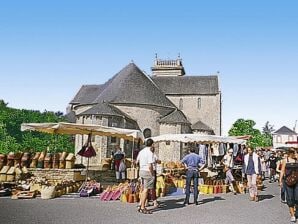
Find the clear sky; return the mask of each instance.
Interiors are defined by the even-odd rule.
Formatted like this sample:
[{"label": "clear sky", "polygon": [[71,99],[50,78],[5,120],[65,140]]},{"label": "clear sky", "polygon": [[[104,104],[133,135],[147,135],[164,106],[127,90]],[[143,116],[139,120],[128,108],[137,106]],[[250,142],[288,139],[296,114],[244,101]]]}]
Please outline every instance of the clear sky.
[{"label": "clear sky", "polygon": [[223,129],[225,133],[238,118],[252,119],[256,121],[257,128],[261,128],[267,120],[277,128],[286,125],[292,128],[298,116],[297,90],[298,80],[298,1],[260,1],[254,0],[246,1],[212,0],[206,1],[196,0],[190,1],[158,0],[142,1],[138,0],[114,1],[73,1],[54,0],[48,1],[13,0],[0,2],[0,96],[12,107],[40,110],[63,111],[79,89],[82,84],[102,84],[115,74],[132,60],[143,70],[149,74],[156,52],[161,59],[175,59],[180,52],[186,71],[188,75],[215,75],[219,70],[220,82],[223,98]]}]

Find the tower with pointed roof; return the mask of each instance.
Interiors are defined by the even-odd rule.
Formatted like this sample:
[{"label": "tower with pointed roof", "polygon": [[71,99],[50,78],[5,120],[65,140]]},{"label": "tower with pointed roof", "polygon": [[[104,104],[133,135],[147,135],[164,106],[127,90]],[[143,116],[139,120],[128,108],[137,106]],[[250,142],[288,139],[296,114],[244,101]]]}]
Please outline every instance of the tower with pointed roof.
[{"label": "tower with pointed roof", "polygon": [[[172,60],[162,60],[156,58],[152,71],[152,76],[145,75],[134,63],[130,63],[121,70],[105,83],[97,85],[83,85],[70,103],[69,110],[73,122],[89,124],[98,124],[123,128],[142,130],[146,138],[147,137],[171,133],[190,133],[199,132],[207,134],[220,134],[221,126],[221,106],[218,87],[217,77],[201,76],[186,76],[184,68],[182,63],[182,59]],[[123,148],[127,156],[131,156],[132,143],[119,139],[108,137],[95,136],[92,140],[94,146],[97,151],[97,157],[91,159],[91,165],[97,165],[101,163],[103,159],[110,157],[111,153],[118,144]],[[185,150],[185,145],[178,143],[160,143],[157,152],[162,160],[167,161],[176,161],[181,159]],[[78,151],[86,140],[81,136],[76,136],[76,151]],[[201,101],[198,101],[198,96]],[[200,107],[198,110],[198,103]]]}]

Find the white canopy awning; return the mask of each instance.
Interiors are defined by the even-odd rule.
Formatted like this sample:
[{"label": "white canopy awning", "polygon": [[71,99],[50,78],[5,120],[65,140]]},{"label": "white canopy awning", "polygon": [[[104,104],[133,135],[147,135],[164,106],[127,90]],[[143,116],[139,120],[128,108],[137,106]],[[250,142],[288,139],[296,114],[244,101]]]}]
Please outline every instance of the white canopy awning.
[{"label": "white canopy awning", "polygon": [[23,123],[21,126],[21,131],[35,131],[54,134],[84,134],[88,135],[88,134],[104,136],[108,136],[122,138],[127,140],[140,139],[144,142],[144,136],[140,130],[118,128],[99,125],[89,124],[80,124],[72,123],[61,122],[57,123]]},{"label": "white canopy awning", "polygon": [[190,142],[197,143],[207,144],[216,143],[225,143],[242,144],[246,144],[246,140],[234,138],[232,137],[227,137],[211,135],[188,134],[163,134],[165,135],[156,136],[150,138],[155,142],[159,142],[168,141],[175,142],[192,143]]}]

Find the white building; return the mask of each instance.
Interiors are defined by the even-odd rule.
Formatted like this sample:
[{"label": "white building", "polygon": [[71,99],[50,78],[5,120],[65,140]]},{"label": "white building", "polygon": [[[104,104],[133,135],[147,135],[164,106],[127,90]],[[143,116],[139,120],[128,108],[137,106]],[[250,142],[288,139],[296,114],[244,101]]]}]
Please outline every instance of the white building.
[{"label": "white building", "polygon": [[283,126],[272,134],[273,136],[273,148],[283,147],[284,146],[289,142],[293,142],[297,141],[297,136],[298,136],[296,132],[292,130],[285,126]]}]

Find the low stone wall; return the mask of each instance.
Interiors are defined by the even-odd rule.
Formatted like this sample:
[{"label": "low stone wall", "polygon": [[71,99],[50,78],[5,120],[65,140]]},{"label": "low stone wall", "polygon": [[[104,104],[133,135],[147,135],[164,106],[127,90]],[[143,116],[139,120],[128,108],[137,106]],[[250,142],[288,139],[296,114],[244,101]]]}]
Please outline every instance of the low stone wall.
[{"label": "low stone wall", "polygon": [[54,180],[59,181],[66,180],[81,181],[85,180],[86,175],[85,177],[86,170],[84,169],[45,169],[35,168],[31,168],[27,170],[32,173],[35,177],[45,178],[49,180]]}]

